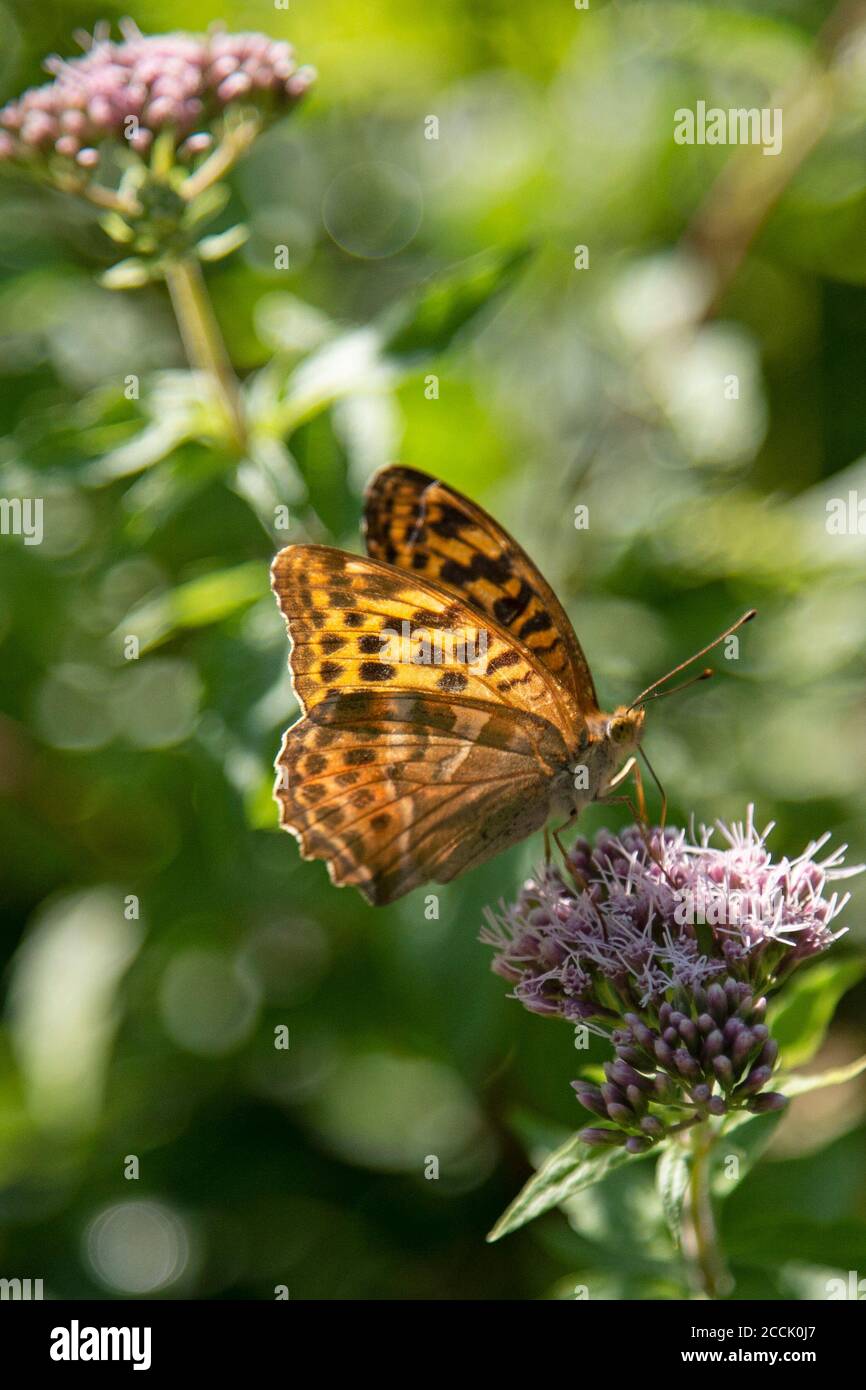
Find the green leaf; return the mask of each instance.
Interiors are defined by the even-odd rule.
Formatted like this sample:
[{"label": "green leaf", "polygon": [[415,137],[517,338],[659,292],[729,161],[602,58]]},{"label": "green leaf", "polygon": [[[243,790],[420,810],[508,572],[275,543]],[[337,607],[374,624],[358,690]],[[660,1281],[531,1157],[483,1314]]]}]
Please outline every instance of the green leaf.
[{"label": "green leaf", "polygon": [[261,297],[255,308],[255,327],[258,335],[268,346],[281,352],[300,353],[317,349],[337,334],[337,326],[325,313],[295,296],[285,292],[274,292]]},{"label": "green leaf", "polygon": [[822,961],[792,978],[785,987],[777,1002],[770,1008],[768,1020],[771,1036],[778,1042],[785,1067],[790,1068],[801,1065],[815,1055],[822,1042],[841,996],[862,978],[866,970],[866,961],[848,958]]},{"label": "green leaf", "polygon": [[389,310],[382,322],[384,352],[392,356],[412,356],[441,353],[450,346],[459,331],[465,327],[498,295],[512,283],[528,255],[528,249],[508,252],[486,252],[459,265],[429,282],[413,297]]},{"label": "green leaf", "polygon": [[[734,1191],[761,1156],[769,1144],[783,1112],[778,1111],[765,1114],[755,1114],[741,1109],[729,1117],[722,1130],[714,1151],[714,1165],[711,1180],[713,1193],[720,1199],[724,1199]],[[734,1175],[729,1171],[728,1158],[737,1159]],[[778,1090],[777,1086],[771,1083],[771,1089]]]},{"label": "green leaf", "polygon": [[247,607],[268,592],[269,584],[267,563],[252,561],[195,578],[135,608],[118,627],[117,635],[132,634],[138,636],[142,652],[150,649],[171,637],[176,630],[201,627],[218,622]]},{"label": "green leaf", "polygon": [[[739,1184],[765,1151],[784,1112],[771,1112],[767,1114],[753,1114],[743,1109],[732,1114],[723,1127],[717,1147],[717,1152],[723,1160],[733,1153],[739,1161],[736,1179],[729,1177],[723,1163],[716,1171],[713,1180],[713,1191],[720,1199],[728,1196]],[[781,1073],[772,1079],[769,1089],[793,1098],[827,1086],[842,1084],[855,1078],[866,1069],[866,1056],[845,1066],[810,1075],[789,1075]],[[732,1145],[727,1142],[730,1135],[737,1135]]]},{"label": "green leaf", "polygon": [[680,1247],[683,1205],[688,1188],[690,1173],[690,1154],[678,1144],[670,1144],[663,1149],[656,1171],[656,1183],[661,1202],[664,1217],[676,1247]]},{"label": "green leaf", "polygon": [[488,1235],[487,1240],[493,1242],[508,1234],[599,1181],[609,1172],[631,1160],[640,1159],[646,1155],[631,1155],[624,1147],[604,1148],[591,1147],[583,1143],[576,1134],[572,1136],[551,1154],[510,1205]]},{"label": "green leaf", "polygon": [[773,1079],[772,1089],[792,1098],[826,1087],[844,1084],[854,1079],[866,1071],[866,1055],[851,1063],[826,1071],[808,1075],[782,1076]]}]

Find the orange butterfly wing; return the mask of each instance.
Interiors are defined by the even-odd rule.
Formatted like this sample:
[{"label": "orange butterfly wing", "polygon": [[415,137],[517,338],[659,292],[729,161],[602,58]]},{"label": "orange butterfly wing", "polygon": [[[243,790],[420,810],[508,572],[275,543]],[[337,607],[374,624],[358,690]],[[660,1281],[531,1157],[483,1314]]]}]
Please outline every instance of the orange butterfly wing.
[{"label": "orange butterfly wing", "polygon": [[[279,552],[272,565],[272,583],[293,643],[291,662],[295,692],[305,712],[325,698],[362,690],[386,690],[390,693],[425,693],[484,700],[540,715],[565,732],[573,729],[580,719],[565,691],[501,625],[473,610],[465,598],[421,576],[372,559],[320,545],[294,545]],[[468,662],[442,649],[435,662],[423,659],[422,640],[457,633],[477,659]],[[411,638],[411,651],[390,652],[406,630]]]},{"label": "orange butterfly wing", "polygon": [[298,838],[303,857],[325,859],[333,883],[355,885],[371,903],[383,906],[430,879],[444,883],[514,844],[543,825],[548,815],[550,778],[568,761],[564,741],[552,725],[533,715],[465,699],[455,703],[443,697],[363,692],[325,699],[286,733],[278,762],[276,796],[281,806],[281,824]]},{"label": "orange butterfly wing", "polygon": [[554,677],[582,713],[598,711],[598,701],[590,669],[564,608],[533,562],[513,538],[479,506],[445,484],[420,471],[393,465],[377,472],[366,491],[363,526],[369,555],[440,583],[466,600],[473,608],[505,627],[532,655],[536,663]]},{"label": "orange butterfly wing", "polygon": [[[275,558],[271,578],[293,642],[291,659],[294,687],[305,715],[287,732],[278,761],[277,798],[281,806],[281,823],[298,836],[304,856],[325,859],[334,882],[355,884],[374,904],[388,902],[430,878],[444,882],[528,835],[543,824],[549,814],[551,779],[568,766],[586,731],[566,692],[501,625],[471,609],[465,600],[443,586],[377,561],[324,546],[290,546]],[[443,652],[436,664],[414,660],[418,648],[383,649],[383,631],[402,633],[404,621],[411,632],[461,631],[484,656],[469,664]]]}]

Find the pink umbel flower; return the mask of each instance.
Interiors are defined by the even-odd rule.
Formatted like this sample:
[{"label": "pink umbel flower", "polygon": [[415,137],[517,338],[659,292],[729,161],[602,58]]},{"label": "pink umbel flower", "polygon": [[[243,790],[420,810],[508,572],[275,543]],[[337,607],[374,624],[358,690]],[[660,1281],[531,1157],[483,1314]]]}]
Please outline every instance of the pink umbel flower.
[{"label": "pink umbel flower", "polygon": [[291,45],[258,33],[227,33],[215,29],[203,37],[181,33],[143,37],[131,20],[122,22],[123,40],[112,42],[107,26],[99,26],[93,36],[78,36],[86,50],[83,56],[69,60],[54,56],[44,62],[54,80],[29,91],[0,110],[0,160],[30,165],[39,161],[58,172],[69,166],[91,171],[101,163],[106,142],[122,142],[139,156],[147,153],[159,133],[169,132],[180,160],[191,160],[208,150],[219,134],[213,130],[231,107],[242,106],[254,111],[263,123],[286,111],[306,93],[316,76],[311,68],[298,66]]},{"label": "pink umbel flower", "polygon": [[513,996],[533,1012],[559,1017],[611,1039],[616,1058],[605,1065],[606,1084],[573,1083],[584,1106],[616,1127],[583,1131],[586,1143],[622,1143],[637,1153],[681,1124],[743,1107],[756,1111],[780,1108],[785,1098],[765,1091],[779,1052],[764,1023],[767,997],[797,965],[827,949],[842,933],[831,926],[849,899],[833,891],[832,884],[860,872],[863,866],[844,867],[844,846],[820,858],[830,836],[812,842],[797,858],[774,861],[766,844],[773,825],[759,832],[750,806],[745,822],[691,830],[630,827],[617,835],[601,830],[592,844],[581,836],[570,852],[564,871],[549,865],[525,884],[514,904],[488,913],[482,940],[496,949],[493,969],[513,985]]},{"label": "pink umbel flower", "polygon": [[243,225],[201,240],[201,227],[220,212],[230,196],[220,181],[270,123],[293,109],[315,80],[314,69],[296,63],[291,45],[258,33],[229,33],[215,26],[205,35],[178,33],[144,37],[132,21],[124,20],[121,41],[113,42],[109,25],[99,25],[93,35],[77,35],[85,55],[69,60],[51,56],[44,64],[54,78],[0,109],[0,169],[4,165],[61,191],[90,201],[102,210],[101,225],[110,238],[124,248],[126,259],[103,274],[102,283],[112,289],[132,289],[165,275],[167,263],[184,256],[211,261],[231,253],[247,236]]}]

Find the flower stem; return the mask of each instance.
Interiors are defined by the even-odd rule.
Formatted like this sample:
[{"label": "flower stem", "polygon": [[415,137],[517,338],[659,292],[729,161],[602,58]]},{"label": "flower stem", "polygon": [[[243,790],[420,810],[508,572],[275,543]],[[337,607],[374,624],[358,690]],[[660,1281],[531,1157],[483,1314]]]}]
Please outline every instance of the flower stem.
[{"label": "flower stem", "polygon": [[215,385],[226,416],[233,444],[243,453],[246,446],[246,429],[239,383],[234,371],[216,319],[199,264],[192,257],[180,257],[165,263],[165,276],[187,357],[191,367],[207,373]]},{"label": "flower stem", "polygon": [[185,201],[190,202],[224,176],[251,146],[261,129],[261,121],[252,117],[227,133],[217,147],[193,174],[189,175],[180,186],[180,192]]},{"label": "flower stem", "polygon": [[712,1299],[725,1296],[734,1285],[720,1248],[710,1192],[710,1159],[715,1138],[711,1125],[706,1121],[693,1127],[691,1138],[692,1148],[692,1161],[683,1232],[683,1249],[692,1266],[692,1278],[697,1291]]}]

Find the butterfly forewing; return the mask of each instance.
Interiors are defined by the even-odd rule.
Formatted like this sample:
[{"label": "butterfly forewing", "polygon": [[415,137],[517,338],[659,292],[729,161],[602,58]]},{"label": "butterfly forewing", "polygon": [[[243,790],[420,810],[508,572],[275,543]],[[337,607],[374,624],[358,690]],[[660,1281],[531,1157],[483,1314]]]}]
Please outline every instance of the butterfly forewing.
[{"label": "butterfly forewing", "polygon": [[381,470],[372,480],[365,499],[364,528],[369,555],[433,580],[464,598],[474,608],[509,631],[531,653],[537,665],[551,674],[583,714],[597,709],[597,698],[590,670],[564,609],[538,569],[514,539],[480,507],[439,481],[417,470],[396,466]]},{"label": "butterfly forewing", "polygon": [[377,561],[323,546],[299,545],[282,550],[273,564],[272,581],[293,642],[291,661],[295,690],[304,711],[329,698],[365,690],[435,695],[480,700],[532,712],[567,730],[578,729],[575,713],[560,686],[508,632],[470,607],[465,599],[436,584]]}]

